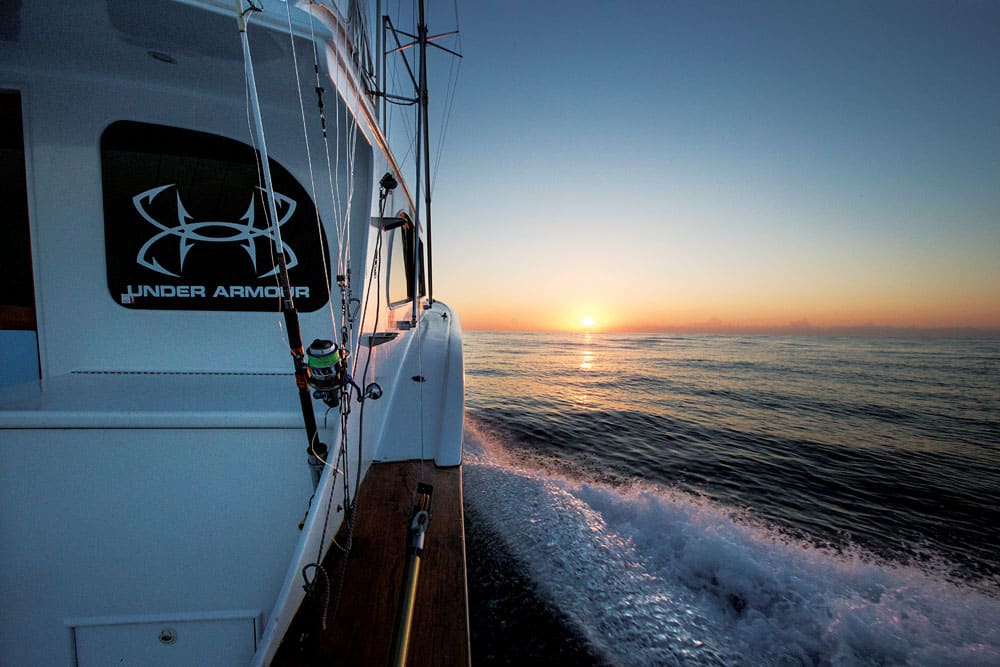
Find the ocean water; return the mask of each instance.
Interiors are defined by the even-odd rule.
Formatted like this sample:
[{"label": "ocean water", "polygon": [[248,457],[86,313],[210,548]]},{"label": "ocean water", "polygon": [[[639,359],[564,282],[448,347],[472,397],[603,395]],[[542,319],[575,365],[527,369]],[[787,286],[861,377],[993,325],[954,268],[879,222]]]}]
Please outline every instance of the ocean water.
[{"label": "ocean water", "polygon": [[[565,629],[565,641],[533,651],[530,626],[505,639],[501,628],[517,628],[525,605],[506,610],[503,601],[473,600],[473,613],[488,614],[500,634],[477,662],[498,664],[567,662],[632,665],[1000,665],[1000,340],[487,333],[465,333],[467,392],[465,497],[480,543],[493,544],[504,556],[473,576],[505,582],[516,575],[541,607]],[[505,657],[504,644],[518,645],[516,657]]]}]

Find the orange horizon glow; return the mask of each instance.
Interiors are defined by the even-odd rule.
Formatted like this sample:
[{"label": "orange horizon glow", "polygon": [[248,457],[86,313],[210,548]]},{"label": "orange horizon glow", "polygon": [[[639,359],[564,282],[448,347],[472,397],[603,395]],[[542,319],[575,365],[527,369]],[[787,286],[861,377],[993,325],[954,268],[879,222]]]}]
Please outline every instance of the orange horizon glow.
[{"label": "orange horizon glow", "polygon": [[[840,249],[835,257],[867,256],[853,264],[821,266],[832,261],[824,255],[816,255],[817,267],[802,257],[783,262],[780,257],[734,256],[691,265],[679,254],[658,265],[663,258],[655,256],[640,264],[634,256],[616,258],[607,253],[599,264],[587,259],[598,254],[583,247],[556,257],[540,248],[538,258],[522,255],[473,260],[468,254],[452,255],[452,263],[442,262],[435,294],[455,309],[465,329],[498,331],[750,333],[800,334],[845,333],[873,334],[913,331],[921,335],[1000,335],[1000,270],[983,243],[979,250],[957,253],[947,262],[918,261],[889,263],[864,246]],[[504,261],[513,269],[504,271]]]},{"label": "orange horizon glow", "polygon": [[737,335],[905,335],[910,332],[920,335],[966,335],[993,337],[1000,337],[1000,326],[948,325],[891,325],[868,322],[852,324],[814,325],[808,322],[766,325],[762,324],[753,325],[718,321],[674,324],[664,323],[638,324],[611,328],[575,326],[571,327],[537,326],[521,321],[495,322],[473,319],[470,324],[462,323],[463,329],[469,331],[521,332],[536,333],[621,333],[731,334]]},{"label": "orange horizon glow", "polygon": [[680,316],[652,312],[618,313],[591,305],[586,307],[548,308],[541,304],[525,305],[519,308],[483,308],[481,304],[469,304],[448,300],[459,314],[464,329],[486,331],[637,333],[641,332],[791,334],[853,332],[874,334],[912,331],[930,333],[964,332],[987,335],[1000,335],[1000,317],[977,315],[973,313],[919,312],[886,308],[881,318],[868,313],[852,314],[847,310],[826,309],[826,313],[780,314],[753,317],[749,312],[731,316],[717,316],[711,313],[685,313]]},{"label": "orange horizon glow", "polygon": [[[815,8],[784,8],[780,31],[757,9],[704,33],[704,12],[650,7],[650,21],[603,25],[600,12],[569,12],[564,18],[582,34],[598,25],[614,48],[574,50],[545,30],[530,31],[503,69],[484,57],[466,95],[472,107],[447,159],[435,190],[434,293],[454,308],[469,330],[822,334],[1000,335],[1000,200],[996,188],[1000,97],[994,94],[997,46],[983,40],[982,25],[997,23],[994,6],[956,13],[920,5],[905,22],[894,21],[895,7],[873,7],[865,11],[894,26],[893,50],[851,10],[822,10],[838,30],[816,21]],[[500,43],[522,18],[478,2],[482,31]],[[803,50],[787,34],[806,35],[818,48]],[[747,24],[770,38],[745,41]],[[665,25],[681,40],[658,39]],[[723,57],[704,58],[706,42]],[[540,52],[554,68],[537,68]],[[850,58],[843,55],[845,42],[857,48]],[[639,30],[645,48],[631,49]],[[580,87],[579,70],[594,76]],[[935,67],[913,67],[914,57]],[[858,67],[870,56],[877,67]]]}]

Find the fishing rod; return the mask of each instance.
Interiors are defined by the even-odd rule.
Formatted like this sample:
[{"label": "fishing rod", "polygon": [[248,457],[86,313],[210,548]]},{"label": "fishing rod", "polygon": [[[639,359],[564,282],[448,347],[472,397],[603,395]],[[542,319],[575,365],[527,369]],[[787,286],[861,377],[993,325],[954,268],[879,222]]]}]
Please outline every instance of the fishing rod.
[{"label": "fishing rod", "polygon": [[311,375],[303,346],[298,313],[293,299],[287,264],[280,235],[280,226],[274,224],[278,219],[275,197],[253,67],[250,51],[246,17],[248,13],[260,10],[251,3],[250,9],[243,10],[243,0],[235,0],[235,4],[244,60],[246,81],[261,169],[264,181],[268,214],[276,236],[273,240],[278,267],[278,277],[281,290],[281,308],[294,368],[299,400],[308,442],[309,464],[313,479],[314,486],[318,486],[319,479],[328,451],[327,446],[319,440],[318,428],[310,388]]}]

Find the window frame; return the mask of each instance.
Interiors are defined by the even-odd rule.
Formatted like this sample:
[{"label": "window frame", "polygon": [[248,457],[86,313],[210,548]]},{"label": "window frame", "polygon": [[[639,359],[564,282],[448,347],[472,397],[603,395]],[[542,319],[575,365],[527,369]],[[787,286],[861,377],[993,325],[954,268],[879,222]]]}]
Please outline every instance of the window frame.
[{"label": "window frame", "polygon": [[[382,229],[389,234],[388,245],[388,261],[386,285],[386,297],[390,308],[395,309],[413,303],[415,299],[426,297],[426,289],[424,244],[411,219],[404,211]],[[403,274],[405,278],[405,296],[398,290],[399,285],[394,283],[399,280],[395,265],[401,258],[403,263]],[[415,285],[420,288],[415,290]]]}]

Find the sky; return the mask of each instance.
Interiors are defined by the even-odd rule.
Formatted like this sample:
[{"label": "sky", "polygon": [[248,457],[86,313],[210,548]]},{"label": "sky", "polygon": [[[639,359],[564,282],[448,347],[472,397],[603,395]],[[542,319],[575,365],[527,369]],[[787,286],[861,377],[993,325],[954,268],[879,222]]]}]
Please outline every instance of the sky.
[{"label": "sky", "polygon": [[[833,327],[976,328],[1000,331],[1000,2],[566,2],[508,1],[458,3],[463,61],[433,190],[434,295],[456,309],[466,329],[579,330],[585,317],[604,331],[799,331]],[[442,53],[431,62],[431,107],[441,111],[450,63]],[[453,2],[436,2],[429,12],[432,34],[454,28]],[[441,142],[440,124],[433,123],[432,141]]]}]

